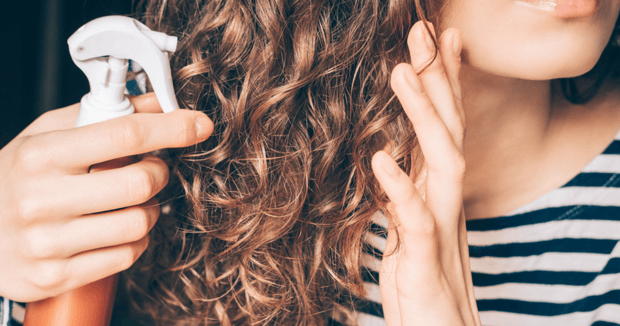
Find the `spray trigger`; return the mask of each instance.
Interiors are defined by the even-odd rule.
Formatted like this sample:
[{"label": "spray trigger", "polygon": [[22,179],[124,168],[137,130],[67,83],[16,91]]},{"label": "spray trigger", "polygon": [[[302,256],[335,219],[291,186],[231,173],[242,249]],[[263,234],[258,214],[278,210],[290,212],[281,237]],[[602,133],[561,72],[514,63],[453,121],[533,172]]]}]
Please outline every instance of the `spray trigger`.
[{"label": "spray trigger", "polygon": [[170,112],[179,108],[176,100],[168,58],[168,53],[175,52],[177,45],[177,38],[160,32],[153,31],[135,19],[123,16],[108,16],[93,20],[79,28],[68,40],[69,50],[73,61],[85,74],[88,78],[91,91],[82,98],[80,112],[78,119],[77,127],[106,120],[133,113],[135,109],[125,96],[125,82],[128,66],[128,60],[132,60],[132,64],[143,69],[148,76],[160,104],[164,112]]}]

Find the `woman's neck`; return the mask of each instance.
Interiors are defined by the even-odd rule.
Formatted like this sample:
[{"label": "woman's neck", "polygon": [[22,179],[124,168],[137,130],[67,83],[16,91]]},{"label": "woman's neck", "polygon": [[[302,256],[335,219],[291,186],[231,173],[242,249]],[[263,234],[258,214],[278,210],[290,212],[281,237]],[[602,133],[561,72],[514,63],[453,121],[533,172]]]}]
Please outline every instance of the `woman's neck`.
[{"label": "woman's neck", "polygon": [[620,114],[613,112],[619,112],[620,98],[615,91],[602,91],[605,95],[600,95],[585,108],[566,101],[551,81],[532,81],[496,76],[475,69],[463,64],[461,78],[464,94],[463,103],[466,116],[467,130],[464,153],[467,167],[464,183],[464,202],[467,219],[501,216],[535,199],[568,181],[608,145],[620,126]]},{"label": "woman's neck", "polygon": [[475,69],[470,66],[463,65],[461,81],[464,95],[463,101],[466,117],[467,130],[465,142],[465,156],[467,167],[465,182],[464,201],[466,206],[480,204],[507,186],[501,183],[510,181],[504,176],[509,171],[514,171],[524,164],[524,153],[535,153],[539,151],[547,133],[551,115],[551,90],[550,81],[532,81],[496,76]]}]

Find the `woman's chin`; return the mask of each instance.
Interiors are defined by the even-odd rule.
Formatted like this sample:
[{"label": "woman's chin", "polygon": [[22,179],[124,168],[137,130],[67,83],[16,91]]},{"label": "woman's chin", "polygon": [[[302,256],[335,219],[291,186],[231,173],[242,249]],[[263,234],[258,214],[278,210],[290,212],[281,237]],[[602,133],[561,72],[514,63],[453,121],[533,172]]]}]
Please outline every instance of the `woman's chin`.
[{"label": "woman's chin", "polygon": [[546,56],[543,58],[509,58],[496,62],[489,60],[471,60],[471,57],[463,61],[475,68],[485,72],[500,76],[530,80],[549,80],[561,78],[568,78],[580,76],[586,73],[592,69],[598,61],[600,54],[587,57],[555,58],[552,56]]}]

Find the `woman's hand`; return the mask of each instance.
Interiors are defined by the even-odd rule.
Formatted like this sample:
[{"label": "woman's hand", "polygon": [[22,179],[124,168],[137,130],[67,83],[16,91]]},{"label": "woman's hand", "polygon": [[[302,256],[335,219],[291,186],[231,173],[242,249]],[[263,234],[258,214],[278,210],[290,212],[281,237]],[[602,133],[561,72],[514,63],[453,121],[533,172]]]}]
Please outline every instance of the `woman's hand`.
[{"label": "woman's hand", "polygon": [[[161,159],[146,153],[163,148],[188,146],[205,140],[213,130],[213,124],[203,113],[181,109],[164,115],[152,93],[130,99],[139,113],[75,129],[79,104],[44,114],[0,151],[0,295],[18,301],[29,302],[57,295],[121,271],[132,265],[148,246],[148,233],[159,216],[159,204],[153,197],[168,183],[168,167]],[[115,159],[140,154],[130,165],[112,168],[104,163]]]},{"label": "woman's hand", "polygon": [[[388,243],[382,263],[380,275],[380,288],[387,325],[480,325],[471,278],[462,197],[464,169],[463,144],[465,126],[459,79],[461,42],[459,30],[453,28],[446,30],[439,40],[439,53],[435,61],[419,75],[415,70],[425,66],[433,55],[434,45],[422,22],[418,22],[413,27],[408,38],[412,65],[400,64],[394,69],[391,80],[392,86],[413,126],[417,135],[424,160],[411,177],[404,173],[387,153],[380,151],[373,158],[372,164],[374,173],[390,200],[390,214],[397,223],[397,228],[389,230]],[[397,251],[390,255],[396,247],[398,237],[401,243]]]}]

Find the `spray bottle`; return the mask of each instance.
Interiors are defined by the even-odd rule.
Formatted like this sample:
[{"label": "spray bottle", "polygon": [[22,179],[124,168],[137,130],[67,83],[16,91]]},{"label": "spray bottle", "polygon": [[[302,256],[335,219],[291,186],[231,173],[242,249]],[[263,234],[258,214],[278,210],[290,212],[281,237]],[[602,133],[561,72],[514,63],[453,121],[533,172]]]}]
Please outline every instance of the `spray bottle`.
[{"label": "spray bottle", "polygon": [[[77,126],[78,127],[134,113],[134,107],[125,95],[125,83],[129,60],[140,65],[148,76],[157,98],[164,112],[168,112],[178,109],[173,87],[168,55],[176,50],[177,38],[159,32],[151,31],[147,26],[132,18],[121,16],[108,16],[93,20],[80,28],[68,39],[69,50],[73,61],[87,76],[91,92],[82,97]],[[59,296],[27,304],[24,326],[32,326],[61,325],[66,326],[106,326],[110,324],[116,289],[117,275],[113,275]]]}]

